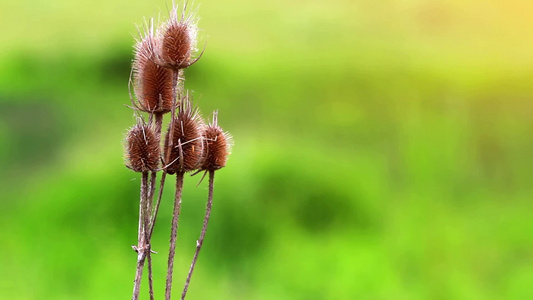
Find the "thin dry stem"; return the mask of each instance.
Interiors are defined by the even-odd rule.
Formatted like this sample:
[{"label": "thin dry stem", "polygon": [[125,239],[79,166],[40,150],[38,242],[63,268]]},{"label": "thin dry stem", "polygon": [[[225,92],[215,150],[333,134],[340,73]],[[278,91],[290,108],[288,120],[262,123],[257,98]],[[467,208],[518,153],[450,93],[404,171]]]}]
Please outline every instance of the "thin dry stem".
[{"label": "thin dry stem", "polygon": [[157,177],[157,172],[151,172],[150,177],[149,187],[148,202],[148,216],[151,216],[152,214],[152,207],[154,194],[155,190],[155,186]]},{"label": "thin dry stem", "polygon": [[[178,97],[178,92],[180,91],[179,86],[180,80],[179,82],[180,76],[180,71],[178,70],[173,70],[172,82],[173,86],[173,98],[175,101]],[[174,113],[173,111],[172,117],[174,117]]]},{"label": "thin dry stem", "polygon": [[154,129],[157,139],[160,140],[161,134],[162,124],[163,118],[163,114],[161,113],[154,113],[155,121],[155,125]]},{"label": "thin dry stem", "polygon": [[[161,131],[163,118],[163,114],[161,113],[154,113],[155,124],[154,131],[157,140],[160,145],[161,135]],[[151,172],[150,184],[150,188],[148,198],[150,203],[149,207],[150,211],[149,212],[149,216],[153,215],[152,214],[152,206],[155,189],[156,177],[156,173],[158,172]]]},{"label": "thin dry stem", "polygon": [[153,232],[159,209],[162,197],[162,192],[164,188],[165,181],[167,173],[166,172],[166,167],[163,171],[160,181],[160,186],[158,195],[158,199],[153,212],[152,219],[149,230],[148,238],[151,240],[151,239]]},{"label": "thin dry stem", "polygon": [[140,287],[142,275],[144,264],[144,253],[141,253],[141,251],[138,251],[138,255],[136,272],[134,284],[134,288],[132,300],[138,300],[139,297]]},{"label": "thin dry stem", "polygon": [[146,251],[148,247],[146,247],[146,232],[148,221],[147,210],[148,186],[148,172],[142,172],[140,200],[139,217],[138,240],[138,245],[134,249],[138,252],[137,258],[136,275],[135,275],[133,295],[131,300],[137,300],[139,296],[141,282],[143,269],[146,256]]},{"label": "thin dry stem", "polygon": [[195,266],[200,251],[205,237],[208,224],[211,212],[213,196],[214,184],[214,175],[215,173],[212,169],[209,173],[209,186],[208,199],[206,207],[206,212],[202,229],[200,237],[197,243],[196,249],[185,284],[184,289],[182,293],[181,299],[184,300],[186,296],[190,282]]},{"label": "thin dry stem", "polygon": [[147,250],[148,269],[149,283],[149,288],[150,300],[154,300],[153,280],[153,278],[152,261],[151,254],[151,247],[150,244]]},{"label": "thin dry stem", "polygon": [[[147,253],[148,263],[148,273],[149,287],[150,299],[154,300],[153,279],[152,261],[151,252],[151,244],[152,228],[151,228],[157,214],[157,211],[153,213],[153,200],[155,189],[157,174],[156,172],[151,172],[147,204],[147,215],[148,221],[145,227],[145,234],[146,242],[148,245]],[[157,141],[160,145],[161,132],[163,117],[163,113],[154,113],[155,125],[154,129]]]},{"label": "thin dry stem", "polygon": [[154,300],[153,279],[152,261],[151,254],[151,243],[150,239],[149,232],[150,221],[152,213],[152,208],[154,189],[156,177],[156,172],[151,172],[150,184],[149,189],[149,194],[147,198],[146,205],[146,211],[144,221],[144,236],[146,248],[145,252],[148,260],[148,278],[150,299]]},{"label": "thin dry stem", "polygon": [[176,246],[177,234],[179,220],[179,216],[181,208],[181,199],[182,193],[184,172],[176,172],[176,188],[174,204],[173,217],[171,231],[170,243],[170,247],[168,261],[168,267],[166,280],[165,299],[170,300],[171,298],[172,279],[173,273],[175,250]]}]

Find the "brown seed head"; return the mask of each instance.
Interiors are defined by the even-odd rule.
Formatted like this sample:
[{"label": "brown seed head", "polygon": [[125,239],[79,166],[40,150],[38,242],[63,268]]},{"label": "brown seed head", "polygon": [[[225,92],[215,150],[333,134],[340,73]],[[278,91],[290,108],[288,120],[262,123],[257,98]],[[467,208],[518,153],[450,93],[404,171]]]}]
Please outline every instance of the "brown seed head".
[{"label": "brown seed head", "polygon": [[[189,172],[198,169],[203,160],[203,145],[201,136],[203,124],[197,110],[193,108],[188,99],[184,99],[180,102],[178,116],[173,118],[174,128],[172,134],[172,144],[168,162],[167,163],[167,173],[172,174],[179,172]],[[167,156],[169,141],[170,128],[166,135],[165,144],[165,158]]]},{"label": "brown seed head", "polygon": [[137,172],[155,171],[157,170],[160,156],[160,149],[159,142],[153,130],[150,126],[146,125],[136,124],[129,132],[127,136],[126,154],[128,162],[127,167]]},{"label": "brown seed head", "polygon": [[172,71],[157,64],[158,59],[155,50],[157,47],[157,42],[153,34],[153,29],[149,28],[146,32],[142,40],[138,41],[135,47],[135,56],[133,64],[133,69],[134,89],[138,102],[137,108],[144,112],[163,113],[171,112],[173,95],[172,82]]},{"label": "brown seed head", "polygon": [[231,136],[220,128],[217,123],[217,112],[213,112],[213,121],[208,125],[204,127],[203,135],[204,145],[204,160],[200,170],[214,171],[223,168],[226,164],[230,149],[231,141]]},{"label": "brown seed head", "polygon": [[191,59],[192,55],[196,50],[196,42],[197,28],[193,16],[185,17],[183,11],[179,17],[177,6],[173,6],[169,20],[164,24],[159,33],[160,43],[160,54],[161,64],[174,70],[187,68],[196,61]]}]

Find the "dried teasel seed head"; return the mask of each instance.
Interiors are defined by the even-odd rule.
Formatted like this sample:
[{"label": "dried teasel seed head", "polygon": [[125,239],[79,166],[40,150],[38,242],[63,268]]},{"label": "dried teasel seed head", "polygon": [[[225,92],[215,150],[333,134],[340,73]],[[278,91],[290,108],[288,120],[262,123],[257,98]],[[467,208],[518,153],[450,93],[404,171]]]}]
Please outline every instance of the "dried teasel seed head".
[{"label": "dried teasel seed head", "polygon": [[135,56],[132,68],[133,70],[134,91],[138,102],[135,106],[141,111],[155,113],[166,113],[171,111],[173,103],[173,76],[172,71],[157,64],[158,58],[155,50],[158,46],[157,41],[154,35],[153,26],[153,21],[146,26],[144,36],[135,44]]},{"label": "dried teasel seed head", "polygon": [[[172,174],[179,172],[187,172],[195,170],[200,166],[203,160],[203,155],[202,128],[204,126],[197,109],[193,108],[189,100],[185,98],[180,103],[178,107],[180,111],[174,116],[172,133],[170,124],[165,140],[165,158],[170,147],[169,161],[167,163],[167,173]],[[168,147],[171,137],[173,143]]]},{"label": "dried teasel seed head", "polygon": [[228,133],[223,131],[218,125],[218,119],[216,110],[213,114],[213,121],[208,125],[204,126],[203,134],[204,148],[204,157],[203,164],[199,169],[209,171],[214,171],[225,167],[230,150],[232,138]]},{"label": "dried teasel seed head", "polygon": [[126,140],[126,153],[128,162],[126,166],[134,171],[138,172],[157,171],[160,157],[160,149],[159,142],[151,126],[142,124],[137,124],[129,131]]},{"label": "dried teasel seed head", "polygon": [[170,14],[169,20],[165,23],[163,25],[159,32],[160,45],[159,46],[159,53],[160,63],[164,66],[175,70],[187,68],[197,61],[191,58],[196,49],[196,41],[197,31],[196,20],[192,15],[185,16],[186,5],[184,5],[183,10],[180,15],[178,12],[178,7],[174,5]]}]

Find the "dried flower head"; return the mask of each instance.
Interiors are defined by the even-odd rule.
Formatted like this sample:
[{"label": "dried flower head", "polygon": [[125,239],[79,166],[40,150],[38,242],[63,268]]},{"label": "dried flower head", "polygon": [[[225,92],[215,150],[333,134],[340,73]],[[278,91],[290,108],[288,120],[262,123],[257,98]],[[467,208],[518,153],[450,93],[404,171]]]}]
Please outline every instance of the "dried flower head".
[{"label": "dried flower head", "polygon": [[186,98],[180,102],[178,115],[174,117],[173,123],[173,128],[172,133],[170,128],[166,135],[165,144],[165,157],[167,157],[168,146],[170,141],[170,133],[172,139],[171,150],[169,156],[169,160],[167,163],[167,173],[172,174],[179,172],[188,172],[197,169],[201,164],[203,160],[203,152],[202,131],[203,123],[197,109],[193,108],[189,100]]},{"label": "dried flower head", "polygon": [[204,158],[202,166],[200,168],[201,170],[214,171],[223,168],[226,164],[227,159],[230,152],[231,137],[228,133],[223,131],[218,125],[218,120],[217,113],[215,110],[212,121],[209,125],[204,126],[203,136],[204,144]]},{"label": "dried flower head", "polygon": [[137,124],[128,132],[126,143],[126,152],[128,163],[126,166],[134,171],[139,172],[156,171],[158,167],[160,156],[160,149],[159,142],[151,126],[142,124]]},{"label": "dried flower head", "polygon": [[163,24],[159,32],[160,45],[159,46],[159,55],[160,63],[164,66],[176,70],[186,68],[195,63],[198,59],[192,59],[192,55],[196,50],[196,41],[197,31],[196,20],[192,14],[185,16],[186,5],[185,4],[180,15],[178,13],[178,7],[174,4],[170,14],[169,20]]},{"label": "dried flower head", "polygon": [[136,108],[144,112],[161,113],[166,113],[171,111],[173,102],[173,82],[172,71],[157,64],[158,57],[155,51],[158,42],[154,35],[153,24],[153,20],[146,27],[144,35],[135,45],[135,56],[133,64],[133,70],[134,90],[138,103],[135,103]]}]

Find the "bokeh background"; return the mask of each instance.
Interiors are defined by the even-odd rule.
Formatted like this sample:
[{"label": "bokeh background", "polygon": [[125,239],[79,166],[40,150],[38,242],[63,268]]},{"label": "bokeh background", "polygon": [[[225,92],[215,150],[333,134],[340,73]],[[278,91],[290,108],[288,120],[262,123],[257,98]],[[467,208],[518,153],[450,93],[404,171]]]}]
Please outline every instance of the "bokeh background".
[{"label": "bokeh background", "polygon": [[[208,43],[202,59],[186,72],[186,85],[205,115],[219,108],[220,124],[234,135],[235,144],[227,167],[217,173],[214,208],[208,233],[188,294],[190,299],[533,299],[533,26],[531,1],[432,0],[226,1],[202,0],[198,9],[201,45]],[[129,246],[136,243],[139,176],[124,167],[122,144],[126,130],[134,123],[127,86],[136,27],[146,16],[167,16],[165,1],[99,0],[1,1],[0,15],[0,299],[128,299],[131,295],[136,256]],[[186,180],[175,274],[175,297],[180,293],[202,224],[207,190],[205,182],[196,189],[197,176]],[[156,295],[161,300],[167,255],[173,188],[169,183],[153,242]]]}]

